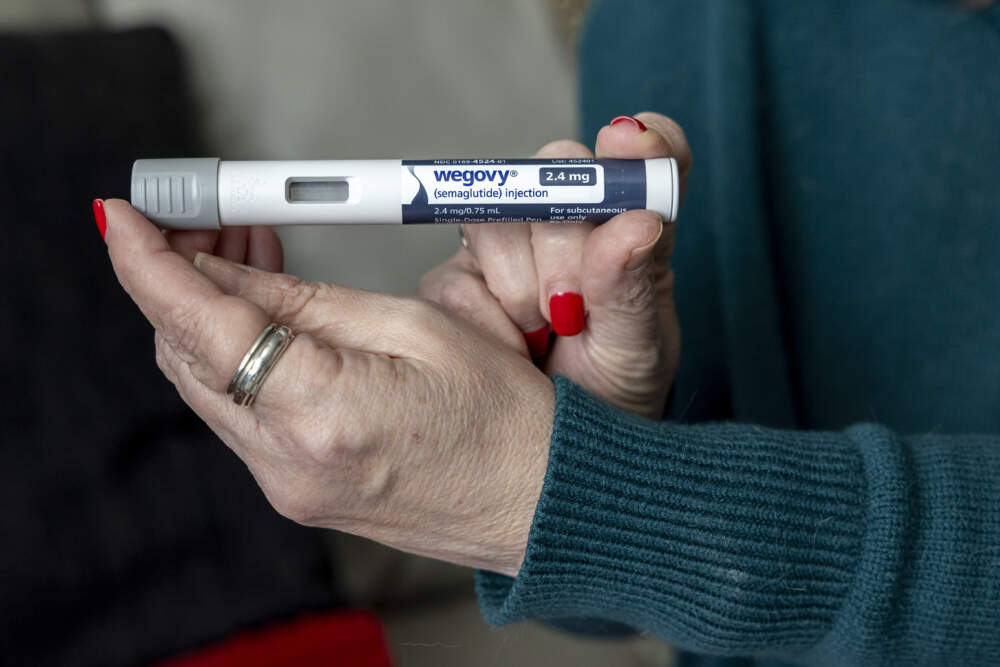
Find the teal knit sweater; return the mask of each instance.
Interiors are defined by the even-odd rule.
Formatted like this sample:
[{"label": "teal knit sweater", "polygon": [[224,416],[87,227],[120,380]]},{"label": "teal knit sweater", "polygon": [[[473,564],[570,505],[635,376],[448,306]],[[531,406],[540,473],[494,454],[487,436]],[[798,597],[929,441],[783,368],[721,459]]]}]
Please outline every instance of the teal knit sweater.
[{"label": "teal knit sweater", "polygon": [[[617,115],[650,108],[671,115],[687,130],[696,160],[679,225],[674,265],[685,349],[667,421],[640,420],[603,404],[566,380],[556,379],[557,404],[549,465],[522,569],[516,579],[480,572],[477,585],[484,615],[495,624],[534,619],[607,632],[623,626],[650,631],[693,653],[807,664],[1000,665],[1000,8],[970,13],[942,0],[673,0],[598,1],[586,27],[581,56],[585,135]],[[684,664],[745,664],[686,655]]]}]

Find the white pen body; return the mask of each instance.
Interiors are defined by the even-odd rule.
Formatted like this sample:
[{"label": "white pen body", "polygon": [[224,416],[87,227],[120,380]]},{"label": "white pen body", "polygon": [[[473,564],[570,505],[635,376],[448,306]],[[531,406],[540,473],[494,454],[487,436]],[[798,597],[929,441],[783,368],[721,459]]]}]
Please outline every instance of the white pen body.
[{"label": "white pen body", "polygon": [[305,161],[220,161],[218,172],[218,202],[219,218],[221,226],[253,225],[398,224],[402,223],[401,190],[401,160],[311,160]]},{"label": "white pen body", "polygon": [[678,163],[670,157],[643,160],[589,159],[308,160],[296,161],[224,161],[214,158],[136,160],[132,175],[132,204],[161,227],[177,229],[216,229],[226,226],[263,225],[392,224],[502,222],[603,222],[627,210],[650,209],[666,220],[676,220],[679,197]]}]

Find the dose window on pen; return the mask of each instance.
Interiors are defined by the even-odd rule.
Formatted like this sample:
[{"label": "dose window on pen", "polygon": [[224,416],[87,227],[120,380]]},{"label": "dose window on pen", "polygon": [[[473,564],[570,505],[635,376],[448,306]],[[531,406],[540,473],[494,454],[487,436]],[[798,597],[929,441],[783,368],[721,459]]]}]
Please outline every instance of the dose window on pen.
[{"label": "dose window on pen", "polygon": [[289,203],[335,203],[349,201],[349,181],[345,178],[302,177],[304,178],[289,178],[286,182],[286,198]]}]

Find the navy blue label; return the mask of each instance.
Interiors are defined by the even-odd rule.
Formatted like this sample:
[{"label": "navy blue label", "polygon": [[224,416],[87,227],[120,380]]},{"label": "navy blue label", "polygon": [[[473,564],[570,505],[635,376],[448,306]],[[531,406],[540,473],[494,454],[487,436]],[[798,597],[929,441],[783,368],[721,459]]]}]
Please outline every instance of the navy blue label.
[{"label": "navy blue label", "polygon": [[410,199],[402,204],[402,222],[407,223],[455,223],[479,221],[496,222],[584,221],[599,223],[628,210],[646,208],[646,188],[645,165],[643,160],[517,159],[403,161],[404,197]]}]

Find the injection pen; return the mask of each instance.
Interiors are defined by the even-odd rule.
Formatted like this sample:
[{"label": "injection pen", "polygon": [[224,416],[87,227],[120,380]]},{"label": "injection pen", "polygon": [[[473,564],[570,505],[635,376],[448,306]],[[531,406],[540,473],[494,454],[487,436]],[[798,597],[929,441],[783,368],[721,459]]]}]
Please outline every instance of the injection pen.
[{"label": "injection pen", "polygon": [[217,158],[137,159],[132,169],[131,204],[161,227],[175,229],[209,229],[245,225],[286,225],[511,222],[603,222],[627,210],[650,209],[671,222],[676,219],[679,198],[678,167],[674,158],[638,159],[475,159],[397,160],[223,161]]}]

